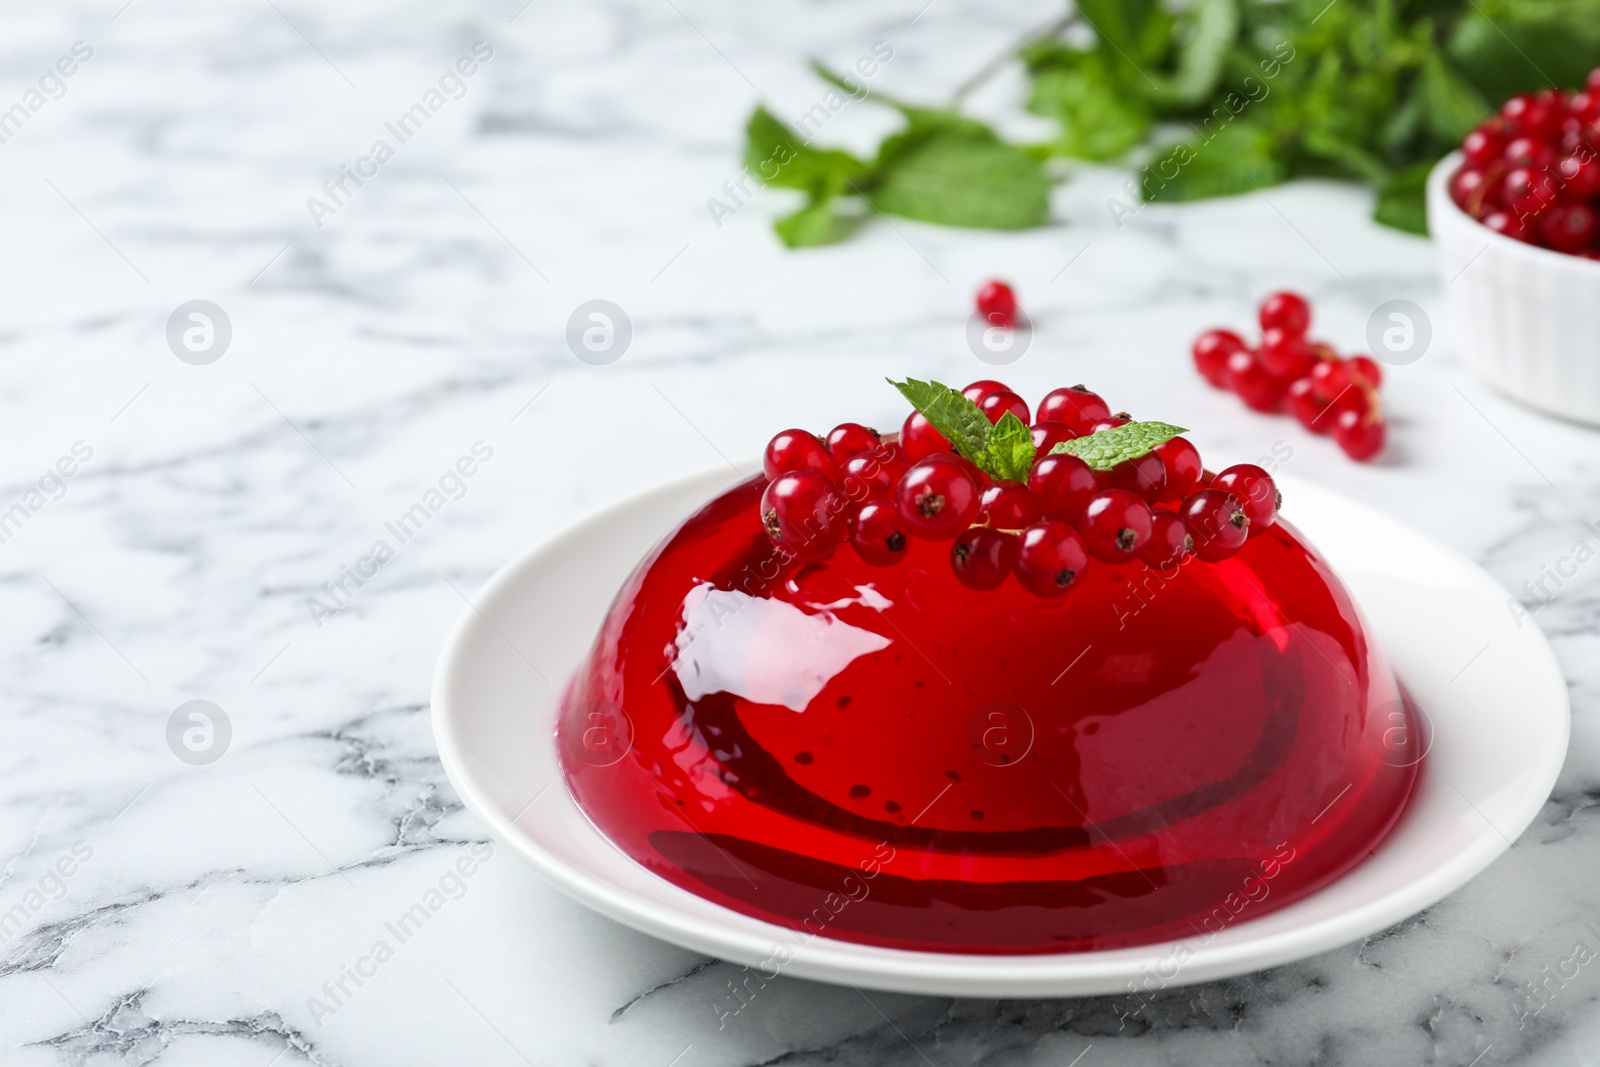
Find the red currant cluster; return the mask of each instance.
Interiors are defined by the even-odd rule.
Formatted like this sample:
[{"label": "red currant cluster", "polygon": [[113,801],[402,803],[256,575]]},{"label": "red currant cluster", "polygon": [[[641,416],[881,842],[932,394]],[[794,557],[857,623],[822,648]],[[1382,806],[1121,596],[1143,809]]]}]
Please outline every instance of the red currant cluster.
[{"label": "red currant cluster", "polygon": [[[911,540],[952,541],[950,559],[956,578],[973,590],[995,589],[1012,573],[1025,588],[1044,599],[1065,595],[1090,561],[1171,568],[1194,556],[1215,563],[1236,553],[1248,537],[1274,524],[1280,500],[1272,477],[1260,467],[1243,463],[1213,476],[1203,470],[1199,453],[1187,439],[1175,436],[1138,455],[1100,470],[1070,451],[1052,452],[1055,445],[1129,425],[1129,415],[1112,413],[1102,398],[1080,386],[1054,390],[1043,398],[1031,426],[1032,456],[1016,480],[991,477],[940,433],[921,411],[912,411],[897,437],[884,438],[860,424],[843,423],[821,439],[803,430],[784,430],[769,441],[763,460],[769,483],[761,500],[761,521],[769,537],[784,553],[806,561],[826,558],[846,541],[867,564],[890,567],[904,557]],[[975,406],[995,425],[1009,414],[1029,426],[1028,403],[1000,382],[985,380],[966,386],[957,402]]]},{"label": "red currant cluster", "polygon": [[1252,350],[1238,334],[1224,329],[1211,329],[1198,337],[1191,350],[1197,369],[1213,386],[1237,392],[1246,405],[1260,412],[1287,411],[1315,433],[1332,433],[1341,449],[1360,462],[1374,458],[1385,446],[1386,432],[1378,391],[1383,377],[1378,363],[1364,354],[1342,359],[1330,345],[1307,338],[1312,312],[1305,298],[1289,291],[1268,295],[1257,311],[1262,332],[1258,346]]},{"label": "red currant cluster", "polygon": [[1516,96],[1462,140],[1464,163],[1449,180],[1449,195],[1462,210],[1493,230],[1511,238],[1562,252],[1600,261],[1600,70],[1599,66],[1588,75],[1586,90],[1570,94],[1554,89]]}]

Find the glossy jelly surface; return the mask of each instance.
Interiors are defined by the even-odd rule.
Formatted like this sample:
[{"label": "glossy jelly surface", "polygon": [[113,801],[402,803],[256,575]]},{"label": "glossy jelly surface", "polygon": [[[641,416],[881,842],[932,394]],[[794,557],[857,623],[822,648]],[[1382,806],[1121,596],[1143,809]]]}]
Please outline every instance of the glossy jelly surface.
[{"label": "glossy jelly surface", "polygon": [[564,771],[575,799],[606,836],[641,865],[693,893],[799,933],[904,949],[978,953],[1039,953],[1120,947],[1213,933],[1301,898],[1351,868],[1398,819],[1418,773],[1413,717],[1339,581],[1282,520],[1219,565],[1193,560],[1165,571],[1092,563],[1066,598],[1045,603],[1010,581],[994,592],[971,592],[952,577],[948,543],[915,542],[897,566],[869,567],[846,545],[822,563],[781,565],[758,523],[759,478],[712,500],[668,537],[626,582],[565,698],[557,731]]}]

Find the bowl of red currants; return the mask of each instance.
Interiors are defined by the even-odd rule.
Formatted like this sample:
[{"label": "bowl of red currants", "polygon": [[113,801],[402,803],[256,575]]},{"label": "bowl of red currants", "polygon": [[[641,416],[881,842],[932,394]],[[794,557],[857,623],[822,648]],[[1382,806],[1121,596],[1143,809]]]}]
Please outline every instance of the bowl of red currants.
[{"label": "bowl of red currants", "polygon": [[1427,193],[1428,223],[1439,252],[1441,277],[1467,358],[1484,379],[1517,400],[1559,416],[1600,425],[1600,68],[1595,68],[1582,91],[1550,89],[1514,97],[1464,138],[1461,148],[1441,161],[1430,175]]}]

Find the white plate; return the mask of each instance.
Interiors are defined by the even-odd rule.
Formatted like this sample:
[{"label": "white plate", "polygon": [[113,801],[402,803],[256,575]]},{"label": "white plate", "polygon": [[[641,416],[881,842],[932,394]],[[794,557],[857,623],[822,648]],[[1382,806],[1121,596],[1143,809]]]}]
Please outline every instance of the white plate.
[{"label": "white plate", "polygon": [[[799,947],[783,972],[812,979],[903,992],[986,997],[1088,995],[1184,984],[1250,972],[1315,954],[1386,928],[1443,898],[1489,865],[1530,824],[1555,783],[1569,740],[1567,687],[1547,642],[1531,620],[1515,625],[1507,592],[1465,558],[1380,514],[1325,490],[1284,479],[1289,517],[1336,568],[1364,612],[1394,669],[1432,721],[1434,737],[1416,795],[1400,824],[1364,863],[1313,895],[1257,919],[1235,923],[1211,938],[1108,951],[1018,956],[929,953],[872,947],[817,936]],[[676,523],[729,484],[725,469],[654,489],[581,522],[504,566],[476,596],[444,644],[431,691],[435,734],[445,770],[465,803],[497,839],[524,857],[559,888],[605,915],[673,943],[752,967],[772,958],[775,944],[794,945],[794,932],[708,902],[649,873],[609,843],[576,806],[560,775],[552,727],[561,690],[589,647],[615,591],[642,555]]]}]

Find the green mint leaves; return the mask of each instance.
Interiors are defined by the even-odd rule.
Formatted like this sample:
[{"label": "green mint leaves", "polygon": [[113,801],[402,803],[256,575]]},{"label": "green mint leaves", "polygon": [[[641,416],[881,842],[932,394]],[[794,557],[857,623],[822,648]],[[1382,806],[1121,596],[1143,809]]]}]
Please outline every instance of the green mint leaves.
[{"label": "green mint leaves", "polygon": [[950,387],[938,382],[925,382],[910,378],[903,382],[888,381],[952,444],[957,453],[972,461],[988,474],[995,476],[989,456],[989,441],[994,428],[976,404]]},{"label": "green mint leaves", "polygon": [[1026,482],[1036,455],[1030,428],[1008,410],[989,432],[987,445],[993,468],[992,476],[1005,480]]},{"label": "green mint leaves", "polygon": [[1184,428],[1157,421],[1130,422],[1121,426],[1101,430],[1091,435],[1061,442],[1052,449],[1051,454],[1072,454],[1083,460],[1095,471],[1108,471],[1119,464],[1142,456],[1185,432]]}]

